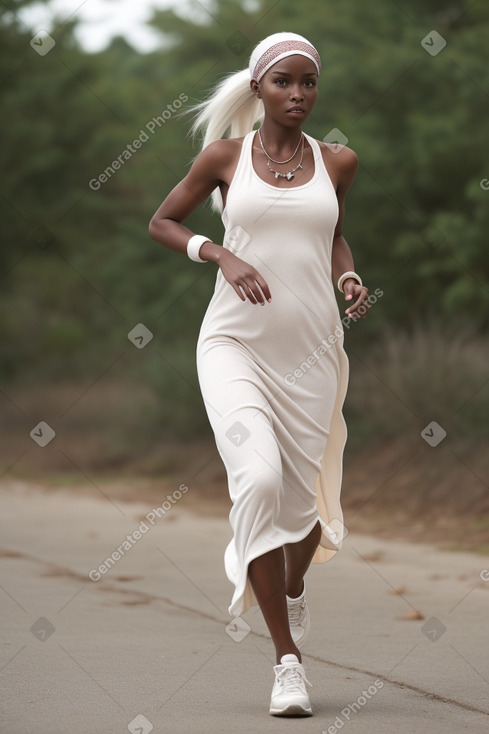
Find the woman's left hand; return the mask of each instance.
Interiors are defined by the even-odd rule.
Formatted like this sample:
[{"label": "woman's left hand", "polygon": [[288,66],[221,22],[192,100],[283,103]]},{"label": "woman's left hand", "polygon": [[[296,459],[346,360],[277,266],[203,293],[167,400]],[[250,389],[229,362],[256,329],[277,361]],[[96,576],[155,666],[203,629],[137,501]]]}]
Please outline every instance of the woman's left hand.
[{"label": "woman's left hand", "polygon": [[350,317],[361,318],[367,317],[370,307],[368,300],[368,288],[365,286],[361,286],[354,278],[347,278],[343,284],[343,289],[346,301],[356,299],[345,311],[346,315]]}]

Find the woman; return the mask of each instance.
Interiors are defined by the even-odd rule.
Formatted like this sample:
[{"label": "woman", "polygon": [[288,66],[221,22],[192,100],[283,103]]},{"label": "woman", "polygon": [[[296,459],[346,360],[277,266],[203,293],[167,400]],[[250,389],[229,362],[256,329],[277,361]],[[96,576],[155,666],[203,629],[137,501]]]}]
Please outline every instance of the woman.
[{"label": "woman", "polygon": [[[354,151],[320,142],[301,131],[317,100],[321,61],[316,49],[305,37],[292,33],[277,33],[265,38],[252,52],[248,68],[231,74],[218,85],[212,97],[193,108],[200,110],[192,130],[205,129],[203,148],[186,176],[169,194],[150,221],[150,234],[157,242],[198,262],[212,261],[218,265],[215,289],[204,317],[197,344],[197,366],[200,387],[217,446],[227,472],[232,507],[229,520],[235,535],[225,551],[226,574],[236,587],[229,611],[235,618],[258,602],[276,648],[275,680],[269,709],[272,715],[312,715],[300,650],[310,628],[303,578],[311,562],[326,562],[340,549],[344,533],[340,497],[343,452],[347,433],[342,411],[348,380],[349,363],[343,347],[343,331],[332,282],[345,294],[347,319],[368,314],[368,291],[355,271],[350,249],[342,234],[345,198],[359,165]],[[190,231],[182,223],[210,194],[226,228],[223,246]],[[230,138],[221,139],[229,128]]]}]

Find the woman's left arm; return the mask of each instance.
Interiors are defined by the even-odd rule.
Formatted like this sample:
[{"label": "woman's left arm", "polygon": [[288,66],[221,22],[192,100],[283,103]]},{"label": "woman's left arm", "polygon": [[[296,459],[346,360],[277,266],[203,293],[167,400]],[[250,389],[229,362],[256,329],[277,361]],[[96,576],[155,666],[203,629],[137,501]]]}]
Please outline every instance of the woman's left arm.
[{"label": "woman's left arm", "polygon": [[[342,234],[345,212],[345,202],[346,196],[356,176],[358,170],[359,162],[357,154],[345,145],[339,152],[335,154],[337,188],[336,192],[339,206],[339,214],[334,234],[332,250],[332,279],[335,288],[341,275],[349,271],[355,272],[353,257],[349,246]],[[346,301],[353,301],[345,311],[348,316],[353,315],[357,318],[362,318],[367,315],[370,307],[367,301],[368,297],[368,287],[361,285],[355,278],[346,278],[343,282],[342,286]],[[363,308],[359,309],[364,304]]]}]

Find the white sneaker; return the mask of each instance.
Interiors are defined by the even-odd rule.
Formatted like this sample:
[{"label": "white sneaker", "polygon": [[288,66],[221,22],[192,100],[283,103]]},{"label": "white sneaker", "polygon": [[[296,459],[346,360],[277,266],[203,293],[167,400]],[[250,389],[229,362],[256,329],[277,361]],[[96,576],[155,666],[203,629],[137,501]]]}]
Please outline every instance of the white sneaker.
[{"label": "white sneaker", "polygon": [[312,715],[312,709],[306,689],[305,684],[311,685],[306,677],[304,668],[298,660],[297,656],[293,654],[287,654],[281,657],[280,664],[274,666],[275,676],[275,682],[273,688],[271,697],[270,710],[270,715],[287,716],[308,716]]},{"label": "white sneaker", "polygon": [[305,581],[302,594],[296,598],[291,598],[286,595],[289,622],[292,638],[297,647],[301,648],[309,633],[310,629],[310,616],[305,595]]}]

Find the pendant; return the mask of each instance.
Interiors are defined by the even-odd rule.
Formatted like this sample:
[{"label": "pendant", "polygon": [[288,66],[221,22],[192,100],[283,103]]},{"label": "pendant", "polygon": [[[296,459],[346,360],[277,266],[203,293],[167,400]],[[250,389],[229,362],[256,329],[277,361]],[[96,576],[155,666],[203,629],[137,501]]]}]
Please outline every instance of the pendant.
[{"label": "pendant", "polygon": [[294,173],[290,172],[286,173],[287,174],[278,172],[275,171],[275,179],[277,179],[280,177],[287,178],[287,180],[290,180],[294,178]]},{"label": "pendant", "polygon": [[301,164],[300,164],[292,171],[290,171],[286,173],[281,173],[270,168],[270,166],[268,165],[270,172],[274,173],[274,176],[276,180],[280,177],[285,178],[290,181],[294,178],[294,173],[293,171],[303,168]]},{"label": "pendant", "polygon": [[[280,177],[285,178],[289,181],[294,178],[294,172],[299,169],[303,168],[302,164],[304,149],[304,138],[305,137],[301,136],[302,144],[302,150],[300,159],[299,163],[295,168],[290,171],[286,173],[281,173],[271,168],[270,163],[271,159],[266,152],[264,148],[261,140],[260,131],[258,130],[261,145],[265,154],[267,158],[267,166],[270,172],[274,174],[275,179],[278,180]],[[296,155],[295,154],[287,161],[281,162],[284,163],[289,162]],[[298,150],[298,146],[295,152]]]}]

